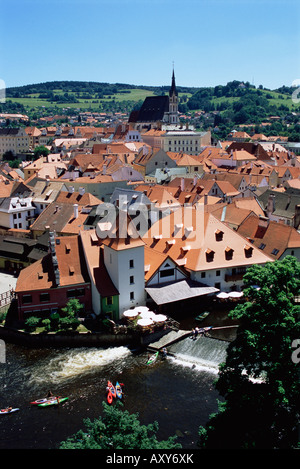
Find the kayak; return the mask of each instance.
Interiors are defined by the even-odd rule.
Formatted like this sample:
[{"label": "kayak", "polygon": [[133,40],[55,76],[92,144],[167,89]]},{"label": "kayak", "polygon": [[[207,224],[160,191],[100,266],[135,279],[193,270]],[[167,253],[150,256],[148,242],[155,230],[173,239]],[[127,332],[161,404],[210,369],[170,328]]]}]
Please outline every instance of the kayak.
[{"label": "kayak", "polygon": [[45,402],[43,403],[37,405],[43,407],[54,405],[57,405],[68,400],[68,397],[64,397],[66,398],[54,398],[49,399]]},{"label": "kayak", "polygon": [[156,352],[152,355],[150,357],[147,362],[147,365],[149,365],[155,362],[158,357],[159,353],[158,351]]},{"label": "kayak", "polygon": [[116,389],[116,394],[119,399],[122,399],[122,393],[123,395],[121,384],[120,386],[119,382],[117,382],[115,387]]},{"label": "kayak", "polygon": [[205,319],[210,313],[209,311],[207,311],[203,312],[204,313],[198,315],[195,319],[198,321],[201,321]]},{"label": "kayak", "polygon": [[53,396],[54,397],[49,397],[38,399],[32,402],[30,402],[30,404],[35,405],[43,404],[44,403],[52,400],[56,400],[58,398]]},{"label": "kayak", "polygon": [[13,408],[9,410],[5,409],[1,409],[0,411],[0,415],[1,413],[2,415],[11,413],[15,412],[19,410],[19,408]]},{"label": "kayak", "polygon": [[109,390],[109,392],[111,392],[113,398],[115,398],[117,394],[116,395],[116,390],[112,383],[113,382],[108,381],[107,384],[107,386]]},{"label": "kayak", "polygon": [[111,404],[113,400],[113,396],[110,390],[109,390],[107,394],[107,401],[110,405]]}]

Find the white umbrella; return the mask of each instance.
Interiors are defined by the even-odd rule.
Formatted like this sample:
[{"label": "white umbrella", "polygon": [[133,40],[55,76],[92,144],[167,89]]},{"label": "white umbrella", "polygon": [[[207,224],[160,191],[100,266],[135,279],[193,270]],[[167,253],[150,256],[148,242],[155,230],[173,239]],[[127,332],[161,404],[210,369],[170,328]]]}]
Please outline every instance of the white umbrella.
[{"label": "white umbrella", "polygon": [[133,310],[128,310],[124,311],[123,316],[128,317],[126,318],[135,317],[138,315],[138,312],[132,309]]},{"label": "white umbrella", "polygon": [[146,327],[152,325],[153,323],[154,322],[150,319],[144,318],[143,319],[139,319],[137,322],[138,325],[142,327]]},{"label": "white umbrella", "polygon": [[134,308],[134,311],[137,311],[138,313],[142,313],[150,311],[148,310],[150,309],[146,306],[138,306]]},{"label": "white umbrella", "polygon": [[141,318],[146,319],[152,319],[155,315],[156,314],[150,311],[143,311],[145,312],[141,312],[139,315]]},{"label": "white umbrella", "polygon": [[153,317],[154,322],[162,322],[166,321],[167,317],[165,315],[161,314],[158,314]]},{"label": "white umbrella", "polygon": [[234,298],[241,298],[239,297],[243,296],[243,292],[233,291],[232,293],[231,291],[228,295],[229,297]]},{"label": "white umbrella", "polygon": [[228,293],[224,292],[221,292],[215,296],[219,297],[218,298],[224,299],[228,298]]}]

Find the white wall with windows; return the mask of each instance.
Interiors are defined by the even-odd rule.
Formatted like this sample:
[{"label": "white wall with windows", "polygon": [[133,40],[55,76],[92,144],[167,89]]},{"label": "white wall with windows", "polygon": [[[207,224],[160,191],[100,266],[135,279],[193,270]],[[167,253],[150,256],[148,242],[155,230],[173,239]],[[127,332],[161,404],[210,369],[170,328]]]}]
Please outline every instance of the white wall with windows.
[{"label": "white wall with windows", "polygon": [[104,260],[106,267],[111,279],[119,293],[119,317],[121,318],[125,310],[145,304],[146,295],[145,291],[144,268],[144,246],[140,246],[126,249],[116,250],[104,245]]}]

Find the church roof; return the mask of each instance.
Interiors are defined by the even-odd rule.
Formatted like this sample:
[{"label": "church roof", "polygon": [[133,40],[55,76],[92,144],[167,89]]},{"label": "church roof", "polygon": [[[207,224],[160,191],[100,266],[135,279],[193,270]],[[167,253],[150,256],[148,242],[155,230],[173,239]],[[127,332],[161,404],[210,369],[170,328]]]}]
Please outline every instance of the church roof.
[{"label": "church roof", "polygon": [[136,122],[152,122],[161,121],[165,113],[169,111],[169,96],[152,96],[150,97],[146,97],[138,113],[131,115],[131,119],[135,119]]}]

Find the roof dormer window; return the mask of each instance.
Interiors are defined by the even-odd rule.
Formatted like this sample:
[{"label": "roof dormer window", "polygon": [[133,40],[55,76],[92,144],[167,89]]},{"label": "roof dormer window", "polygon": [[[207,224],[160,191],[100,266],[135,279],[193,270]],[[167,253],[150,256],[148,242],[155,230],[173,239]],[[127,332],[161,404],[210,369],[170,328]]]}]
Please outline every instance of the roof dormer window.
[{"label": "roof dormer window", "polygon": [[228,247],[226,247],[225,252],[225,259],[227,260],[231,260],[233,258],[233,254],[234,250],[232,248]]},{"label": "roof dormer window", "polygon": [[208,262],[212,262],[214,260],[214,256],[215,252],[212,250],[208,248],[208,250],[207,248],[205,252],[206,256],[206,261]]},{"label": "roof dormer window", "polygon": [[223,239],[224,232],[218,229],[218,230],[215,231],[215,237],[216,241],[222,241]]},{"label": "roof dormer window", "polygon": [[252,257],[253,251],[253,247],[249,246],[245,246],[244,249],[245,253],[245,257],[250,258],[248,257]]}]

